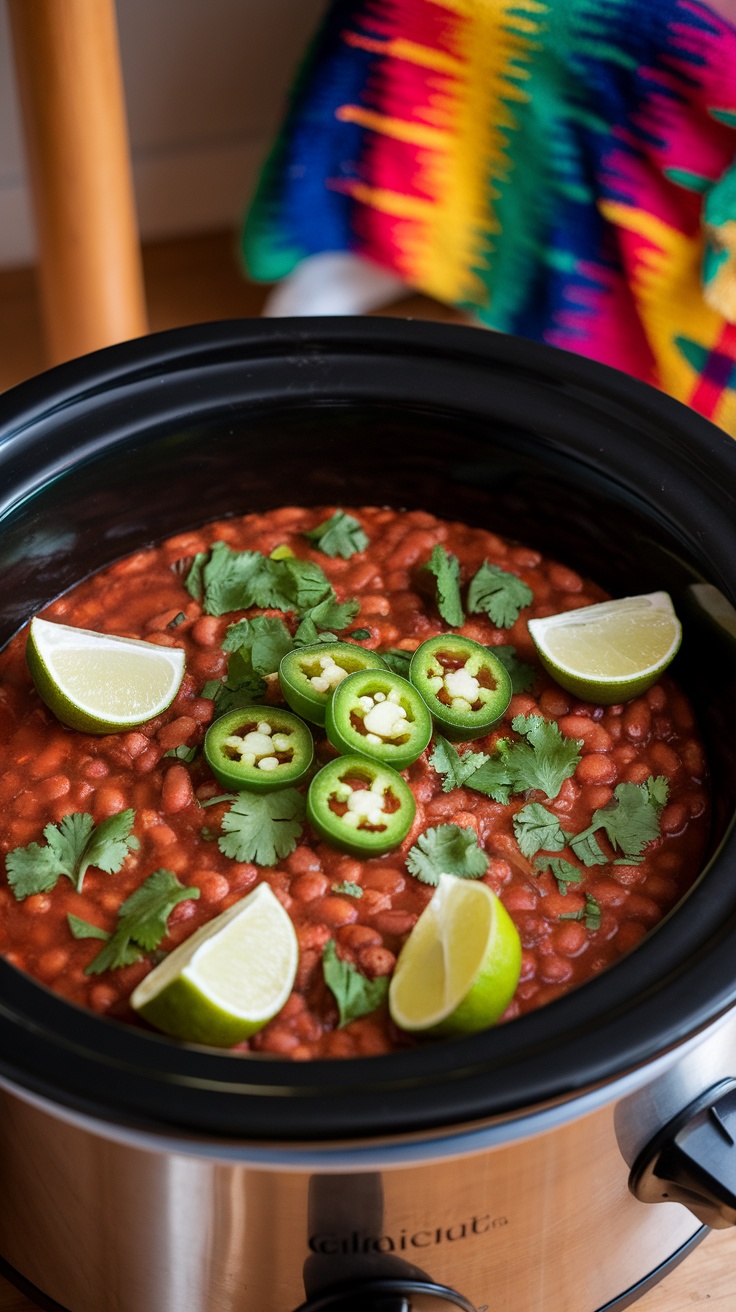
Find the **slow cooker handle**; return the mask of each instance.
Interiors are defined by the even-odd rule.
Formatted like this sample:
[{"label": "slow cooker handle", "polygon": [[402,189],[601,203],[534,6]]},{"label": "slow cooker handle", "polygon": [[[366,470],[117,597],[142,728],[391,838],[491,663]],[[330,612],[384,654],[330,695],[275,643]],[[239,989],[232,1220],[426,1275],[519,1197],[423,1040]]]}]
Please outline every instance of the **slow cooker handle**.
[{"label": "slow cooker handle", "polygon": [[667,1201],[680,1202],[690,1209],[698,1219],[712,1228],[721,1229],[736,1225],[736,1081],[729,1079],[709,1089],[671,1121],[651,1140],[639,1155],[631,1171],[629,1182],[630,1189],[637,1198],[648,1203]]},{"label": "slow cooker handle", "polygon": [[429,1282],[413,1280],[373,1279],[368,1281],[352,1282],[323,1292],[299,1307],[295,1312],[474,1312],[473,1306],[461,1295],[452,1289]]}]

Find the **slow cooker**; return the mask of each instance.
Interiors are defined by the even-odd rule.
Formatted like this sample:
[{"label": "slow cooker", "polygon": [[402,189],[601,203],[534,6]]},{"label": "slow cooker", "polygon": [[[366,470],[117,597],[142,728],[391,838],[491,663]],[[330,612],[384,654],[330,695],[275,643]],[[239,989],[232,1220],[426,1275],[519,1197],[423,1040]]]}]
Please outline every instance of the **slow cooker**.
[{"label": "slow cooker", "polygon": [[47,601],[92,571],[142,545],[217,517],[290,503],[413,506],[490,527],[567,562],[618,595],[667,588],[684,620],[685,639],[674,670],[695,703],[709,752],[715,803],[709,861],[684,902],[630,955],[591,982],[537,1012],[478,1035],[378,1057],[296,1064],[190,1047],[81,1011],[0,961],[0,1255],[44,1306],[82,1312],[597,1312],[626,1307],[711,1227],[736,1221],[736,756],[730,722],[736,687],[736,444],[681,405],[615,371],[553,349],[469,328],[391,320],[329,320],[210,323],[114,347],[54,370],[0,397],[0,640],[4,641]]}]

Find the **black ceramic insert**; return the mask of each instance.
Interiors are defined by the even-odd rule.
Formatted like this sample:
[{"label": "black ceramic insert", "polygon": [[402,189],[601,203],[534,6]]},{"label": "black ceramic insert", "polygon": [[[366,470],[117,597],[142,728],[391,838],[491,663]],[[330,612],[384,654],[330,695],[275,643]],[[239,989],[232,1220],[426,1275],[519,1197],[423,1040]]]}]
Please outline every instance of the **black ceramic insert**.
[{"label": "black ceramic insert", "polygon": [[710,869],[686,901],[635,953],[591,983],[537,1013],[479,1036],[380,1058],[301,1064],[238,1057],[180,1045],[79,1011],[0,961],[0,1072],[59,1101],[111,1118],[256,1138],[333,1139],[463,1123],[568,1094],[655,1056],[711,1019],[736,999],[736,844],[729,831],[736,795],[736,759],[728,727],[736,689],[736,648],[716,613],[736,600],[736,444],[685,407],[616,372],[562,352],[479,330],[378,319],[231,322],[166,333],[99,353],[41,376],[0,398],[0,643],[59,592],[106,563],[157,539],[221,516],[290,503],[418,507],[499,531],[572,565],[618,595],[668,588],[685,620],[686,637],[676,671],[696,703],[710,751],[716,800]]}]

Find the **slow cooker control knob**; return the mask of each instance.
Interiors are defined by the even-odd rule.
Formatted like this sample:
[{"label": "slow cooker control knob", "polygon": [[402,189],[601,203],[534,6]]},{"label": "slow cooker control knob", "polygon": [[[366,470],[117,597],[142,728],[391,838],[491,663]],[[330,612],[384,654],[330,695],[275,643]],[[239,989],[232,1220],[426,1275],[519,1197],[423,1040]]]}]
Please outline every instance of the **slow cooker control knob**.
[{"label": "slow cooker control knob", "polygon": [[719,1229],[736,1225],[736,1082],[728,1080],[708,1090],[660,1131],[639,1155],[632,1169],[629,1184],[635,1196],[645,1202],[675,1201],[684,1204],[706,1225]]},{"label": "slow cooker control knob", "polygon": [[405,1280],[377,1279],[345,1285],[326,1291],[301,1305],[295,1312],[459,1312],[474,1312],[473,1306],[461,1295],[452,1289],[429,1282]]}]

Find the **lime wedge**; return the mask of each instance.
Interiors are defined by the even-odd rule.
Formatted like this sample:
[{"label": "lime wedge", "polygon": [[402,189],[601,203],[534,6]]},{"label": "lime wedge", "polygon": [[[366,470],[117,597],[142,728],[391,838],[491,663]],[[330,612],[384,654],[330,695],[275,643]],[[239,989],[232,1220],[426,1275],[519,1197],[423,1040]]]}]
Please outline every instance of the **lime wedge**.
[{"label": "lime wedge", "polygon": [[221,1047],[231,1047],[264,1027],[283,1007],[292,990],[298,962],[298,943],[292,921],[268,884],[261,883],[254,891],[199,929],[145,977],[131,995],[131,1006],[154,1027],[185,1041]]},{"label": "lime wedge", "polygon": [[443,1035],[461,1035],[484,1029],[499,1019],[516,991],[521,965],[521,945],[517,929],[498,897],[486,885],[441,874],[434,895],[417,922],[401,950],[389,990],[389,1008],[392,1019],[402,1030]]},{"label": "lime wedge", "polygon": [[601,704],[623,702],[638,695],[654,683],[674,657],[680,645],[682,631],[670,597],[665,591],[624,598],[529,621],[528,628],[543,665],[562,687],[587,700]]},{"label": "lime wedge", "polygon": [[26,660],[36,688],[42,699],[63,723],[74,729],[96,733],[107,733],[132,728],[157,716],[171,703],[180,687],[184,671],[185,657],[182,649],[79,629],[34,618],[31,622],[26,649]]}]

